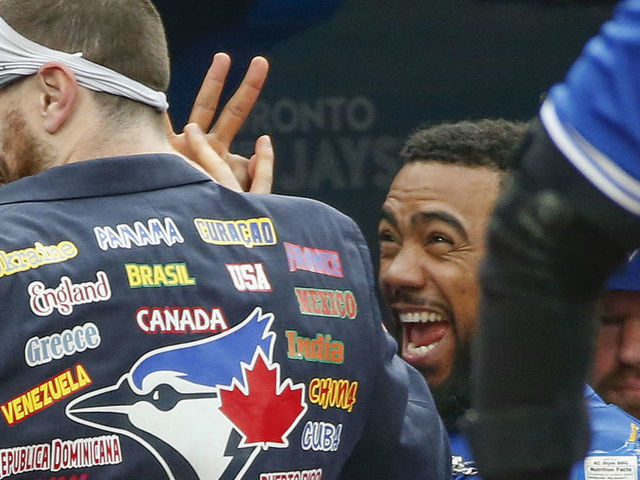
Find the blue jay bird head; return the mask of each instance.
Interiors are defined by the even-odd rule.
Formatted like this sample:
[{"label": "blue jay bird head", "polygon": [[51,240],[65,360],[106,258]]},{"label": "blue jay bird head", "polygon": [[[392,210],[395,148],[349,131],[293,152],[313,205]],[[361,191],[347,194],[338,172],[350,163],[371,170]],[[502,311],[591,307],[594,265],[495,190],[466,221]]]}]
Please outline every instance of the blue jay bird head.
[{"label": "blue jay bird head", "polygon": [[260,309],[256,308],[241,324],[221,334],[198,341],[166,347],[150,352],[140,358],[132,368],[129,379],[132,389],[142,394],[148,392],[156,384],[159,373],[175,385],[184,388],[205,389],[231,385],[234,378],[242,380],[241,363],[250,364],[257,348],[261,349],[271,359],[272,350],[275,334],[268,331],[273,319],[273,314],[263,315]]},{"label": "blue jay bird head", "polygon": [[[239,470],[258,454],[255,448],[237,449],[241,438],[233,431],[234,425],[219,409],[221,405],[219,387],[232,385],[233,380],[242,381],[242,367],[250,364],[259,348],[271,360],[275,334],[269,330],[274,317],[256,308],[242,323],[220,334],[201,340],[163,347],[146,353],[113,385],[89,392],[67,404],[66,414],[73,421],[100,429],[129,436],[144,446],[163,467],[169,479],[207,478],[218,479],[229,469]],[[237,478],[235,473],[229,478]]]}]

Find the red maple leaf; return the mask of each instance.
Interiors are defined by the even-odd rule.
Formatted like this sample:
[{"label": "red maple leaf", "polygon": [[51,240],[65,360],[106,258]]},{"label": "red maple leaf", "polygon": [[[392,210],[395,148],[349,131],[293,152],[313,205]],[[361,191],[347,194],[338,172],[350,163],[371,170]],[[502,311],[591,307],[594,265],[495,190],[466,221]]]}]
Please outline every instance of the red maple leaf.
[{"label": "red maple leaf", "polygon": [[265,449],[269,446],[287,447],[288,443],[285,437],[306,410],[307,406],[304,400],[304,385],[298,385],[294,386],[289,378],[283,384],[279,383],[280,367],[277,363],[271,367],[267,366],[262,354],[257,354],[252,368],[244,366],[246,385],[244,389],[236,381],[231,389],[220,388],[221,404],[220,409],[244,436],[243,446],[257,445],[261,444]]}]

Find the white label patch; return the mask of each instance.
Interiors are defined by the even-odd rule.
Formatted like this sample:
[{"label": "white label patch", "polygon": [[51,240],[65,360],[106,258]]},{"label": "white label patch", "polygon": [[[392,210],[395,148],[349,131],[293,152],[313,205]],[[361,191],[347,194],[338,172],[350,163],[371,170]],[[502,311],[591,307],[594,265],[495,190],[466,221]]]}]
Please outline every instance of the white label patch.
[{"label": "white label patch", "polygon": [[638,480],[638,458],[634,455],[629,456],[589,456],[584,460],[585,480]]}]

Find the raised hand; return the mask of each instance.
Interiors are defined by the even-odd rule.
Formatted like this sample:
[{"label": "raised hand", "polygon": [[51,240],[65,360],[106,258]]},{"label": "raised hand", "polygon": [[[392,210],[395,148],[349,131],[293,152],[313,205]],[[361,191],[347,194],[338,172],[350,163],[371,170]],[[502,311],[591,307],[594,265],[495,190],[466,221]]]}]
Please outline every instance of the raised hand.
[{"label": "raised hand", "polygon": [[220,184],[235,191],[247,191],[253,193],[270,193],[273,181],[274,159],[274,154],[270,138],[267,134],[256,139],[255,154],[249,159],[233,154],[228,155],[227,160],[223,159],[211,145],[209,135],[205,135],[197,123],[190,123],[185,128],[186,142],[189,152],[188,157],[199,165]]},{"label": "raised hand", "polygon": [[218,108],[219,101],[231,63],[229,55],[217,52],[204,79],[189,117],[189,123],[184,133],[176,134],[167,115],[166,117],[167,133],[172,146],[182,154],[198,164],[221,184],[238,191],[246,191],[266,193],[270,192],[273,178],[274,156],[270,138],[265,135],[257,138],[255,154],[249,159],[230,152],[231,143],[246,120],[257,100],[267,77],[269,65],[266,59],[258,56],[253,58],[241,83],[235,93],[223,108],[213,126],[209,129]]}]

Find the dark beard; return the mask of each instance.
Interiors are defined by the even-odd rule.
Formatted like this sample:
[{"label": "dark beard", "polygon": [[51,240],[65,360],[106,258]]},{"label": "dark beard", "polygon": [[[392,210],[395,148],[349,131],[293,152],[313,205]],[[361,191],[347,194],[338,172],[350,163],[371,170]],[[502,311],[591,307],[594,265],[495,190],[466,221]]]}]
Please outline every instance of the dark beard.
[{"label": "dark beard", "polygon": [[432,387],[431,391],[439,413],[448,431],[456,430],[456,422],[470,407],[470,390],[471,382],[470,378],[471,368],[471,345],[458,339],[454,359],[454,363],[449,377],[444,383],[437,387]]},{"label": "dark beard", "polygon": [[[0,171],[0,184],[9,183],[24,177],[34,175],[50,167],[51,148],[39,141],[27,127],[24,116],[16,110],[11,110],[4,119],[6,126],[2,134],[1,145],[3,156],[0,160],[2,164]],[[4,152],[10,152],[11,158],[8,158]]]}]

